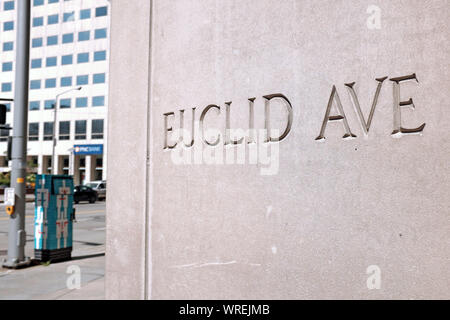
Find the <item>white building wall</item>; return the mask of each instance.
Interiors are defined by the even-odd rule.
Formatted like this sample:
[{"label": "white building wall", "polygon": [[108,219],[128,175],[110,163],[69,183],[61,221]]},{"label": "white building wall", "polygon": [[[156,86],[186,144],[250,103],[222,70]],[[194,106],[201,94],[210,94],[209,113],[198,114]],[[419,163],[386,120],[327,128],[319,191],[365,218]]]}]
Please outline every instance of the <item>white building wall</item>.
[{"label": "white building wall", "polygon": [[[54,110],[45,110],[45,100],[55,100],[56,96],[66,91],[77,87],[77,76],[88,75],[88,85],[82,85],[82,89],[72,91],[60,96],[59,101],[66,99],[71,99],[71,107],[66,109],[58,109],[56,131],[58,138],[59,122],[64,121],[70,121],[70,140],[57,141],[56,152],[57,156],[70,156],[73,146],[79,144],[101,144],[106,145],[106,118],[108,106],[109,54],[109,17],[110,13],[109,2],[105,0],[78,0],[66,1],[62,0],[49,4],[47,0],[43,0],[44,5],[34,6],[32,0],[31,27],[31,40],[42,37],[43,43],[41,47],[30,48],[30,61],[34,59],[42,59],[42,68],[31,69],[30,62],[30,81],[41,80],[41,90],[29,90],[29,101],[40,101],[40,110],[28,111],[28,123],[39,123],[39,141],[28,141],[28,155],[40,158],[52,155],[52,140],[44,141],[44,122],[54,122]],[[16,24],[13,31],[4,31],[4,22],[15,20],[16,16],[17,2],[14,10],[5,11],[3,0],[0,4],[0,71],[4,62],[15,62],[15,48]],[[92,129],[92,120],[104,120],[103,139],[93,139],[91,135]],[[77,120],[87,120],[86,139],[79,140],[75,139],[75,124]],[[13,63],[13,71],[0,72],[0,85],[4,83],[14,83],[15,65]],[[77,63],[77,57],[79,53],[89,53],[89,63]],[[95,39],[95,29],[107,29],[107,37],[102,39]],[[78,41],[78,33],[83,31],[90,31],[90,41]],[[94,61],[94,52],[106,51],[106,61]],[[104,106],[94,107],[92,97],[103,96],[105,101]],[[94,74],[105,74],[105,83],[93,84]],[[76,107],[76,98],[87,98],[88,102],[87,107],[80,108]],[[0,89],[0,98],[14,98],[14,84],[11,91],[4,92]],[[108,7],[106,16],[96,17],[96,7]],[[57,66],[46,67],[46,61],[47,57],[57,57]],[[72,64],[62,66],[62,58],[66,55],[73,55]],[[90,9],[91,18],[86,19],[80,19],[80,10]],[[58,14],[59,20],[57,24],[48,25],[48,16]],[[10,41],[14,42],[14,51],[3,51],[3,44]],[[73,33],[74,38],[72,43],[63,44],[63,35]],[[48,36],[58,36],[58,45],[47,45]],[[61,86],[62,77],[72,77],[72,86]],[[46,88],[45,79],[56,79],[56,88]],[[43,17],[43,26],[33,26],[33,18]],[[63,22],[64,13],[75,12],[72,20]],[[4,155],[7,149],[7,142],[0,142],[0,155]],[[12,103],[11,110],[7,116],[8,123],[12,125],[14,107]],[[46,163],[39,161],[38,172],[46,172]],[[106,161],[104,161],[104,170],[103,179],[106,179]],[[75,168],[80,163],[74,163]]]}]

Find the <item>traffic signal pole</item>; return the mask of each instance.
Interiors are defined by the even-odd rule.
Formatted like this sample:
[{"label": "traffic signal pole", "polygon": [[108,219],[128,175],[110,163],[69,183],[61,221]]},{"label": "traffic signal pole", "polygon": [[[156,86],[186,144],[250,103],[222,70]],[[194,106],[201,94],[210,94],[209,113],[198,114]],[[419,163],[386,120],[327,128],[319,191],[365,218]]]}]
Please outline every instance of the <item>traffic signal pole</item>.
[{"label": "traffic signal pole", "polygon": [[31,0],[16,1],[17,9],[16,63],[15,80],[14,115],[13,127],[12,156],[11,187],[15,189],[15,200],[14,213],[10,215],[10,222],[8,238],[8,257],[3,266],[9,268],[16,268],[28,265],[31,260],[25,256],[25,245],[26,241],[25,224],[26,186],[27,153],[28,99],[29,69],[30,33],[30,22]]}]

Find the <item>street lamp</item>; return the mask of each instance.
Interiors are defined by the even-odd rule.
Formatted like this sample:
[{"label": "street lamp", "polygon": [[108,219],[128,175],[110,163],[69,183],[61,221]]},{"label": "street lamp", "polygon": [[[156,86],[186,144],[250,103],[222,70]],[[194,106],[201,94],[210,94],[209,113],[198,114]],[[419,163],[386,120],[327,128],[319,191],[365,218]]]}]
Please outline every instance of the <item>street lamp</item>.
[{"label": "street lamp", "polygon": [[73,88],[65,91],[57,95],[56,94],[55,103],[54,114],[53,133],[53,137],[52,162],[52,174],[55,175],[57,170],[55,165],[56,161],[55,162],[56,152],[56,146],[57,140],[56,135],[57,115],[59,97],[72,91],[78,90],[82,89],[81,85],[80,87]]}]

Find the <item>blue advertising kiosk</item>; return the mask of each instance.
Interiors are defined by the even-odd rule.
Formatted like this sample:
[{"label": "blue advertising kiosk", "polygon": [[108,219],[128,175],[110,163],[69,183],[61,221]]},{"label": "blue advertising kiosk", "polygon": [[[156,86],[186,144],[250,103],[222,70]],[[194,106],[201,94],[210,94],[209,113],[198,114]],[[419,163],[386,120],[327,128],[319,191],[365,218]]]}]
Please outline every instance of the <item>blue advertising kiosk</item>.
[{"label": "blue advertising kiosk", "polygon": [[35,252],[35,259],[43,261],[61,261],[71,259],[73,227],[73,194],[74,186],[72,177],[64,175],[36,175],[35,200],[35,240],[34,244]]}]

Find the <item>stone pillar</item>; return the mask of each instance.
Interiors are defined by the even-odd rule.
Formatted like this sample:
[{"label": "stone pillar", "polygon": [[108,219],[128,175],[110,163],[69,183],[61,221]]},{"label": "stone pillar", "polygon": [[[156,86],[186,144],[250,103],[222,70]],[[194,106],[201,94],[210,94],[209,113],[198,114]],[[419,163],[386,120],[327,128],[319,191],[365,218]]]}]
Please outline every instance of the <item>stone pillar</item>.
[{"label": "stone pillar", "polygon": [[88,183],[92,181],[92,168],[93,164],[92,161],[92,157],[91,155],[87,155],[86,157],[85,155],[85,181],[81,182],[84,183]]},{"label": "stone pillar", "polygon": [[80,177],[80,169],[79,171],[80,165],[80,156],[78,155],[74,155],[73,158],[74,159],[73,166],[73,170],[74,184],[77,185],[81,184]]},{"label": "stone pillar", "polygon": [[[119,154],[124,155],[108,162],[108,171],[114,173],[108,175],[108,193],[107,212],[114,212],[108,218],[106,247],[108,254],[106,258],[106,297],[110,299],[144,299],[150,297],[148,266],[149,266],[148,237],[146,230],[148,225],[146,209],[147,205],[146,183],[147,161],[147,111],[149,107],[149,79],[150,29],[151,1],[134,1],[128,2],[113,1],[111,7],[111,36],[110,65],[114,65],[110,79],[108,118],[108,130],[108,155]],[[135,221],[132,228],[128,223],[124,229],[124,216],[119,216],[118,212],[127,213],[127,221]],[[124,118],[123,103],[131,108]],[[133,193],[133,200],[128,196]],[[139,192],[129,192],[132,190],[139,190]],[[132,51],[128,45],[132,45]],[[110,192],[114,197],[109,196]]]},{"label": "stone pillar", "polygon": [[[111,47],[108,122],[108,171],[106,266],[106,298],[119,299],[449,299],[449,212],[450,204],[449,135],[450,41],[448,0],[418,1],[372,1],[248,0],[239,1],[205,0],[175,1],[112,1]],[[245,163],[226,161],[219,156],[244,146]],[[182,125],[189,135],[192,123],[197,124],[193,146],[188,136],[181,140],[174,134]],[[242,129],[238,137],[228,137],[225,128]],[[248,129],[259,130],[253,137]],[[180,157],[181,151],[193,158]],[[220,130],[207,135],[207,129]]]},{"label": "stone pillar", "polygon": [[44,172],[43,168],[44,166],[44,156],[41,154],[39,154],[38,157],[38,174],[43,174]]}]

